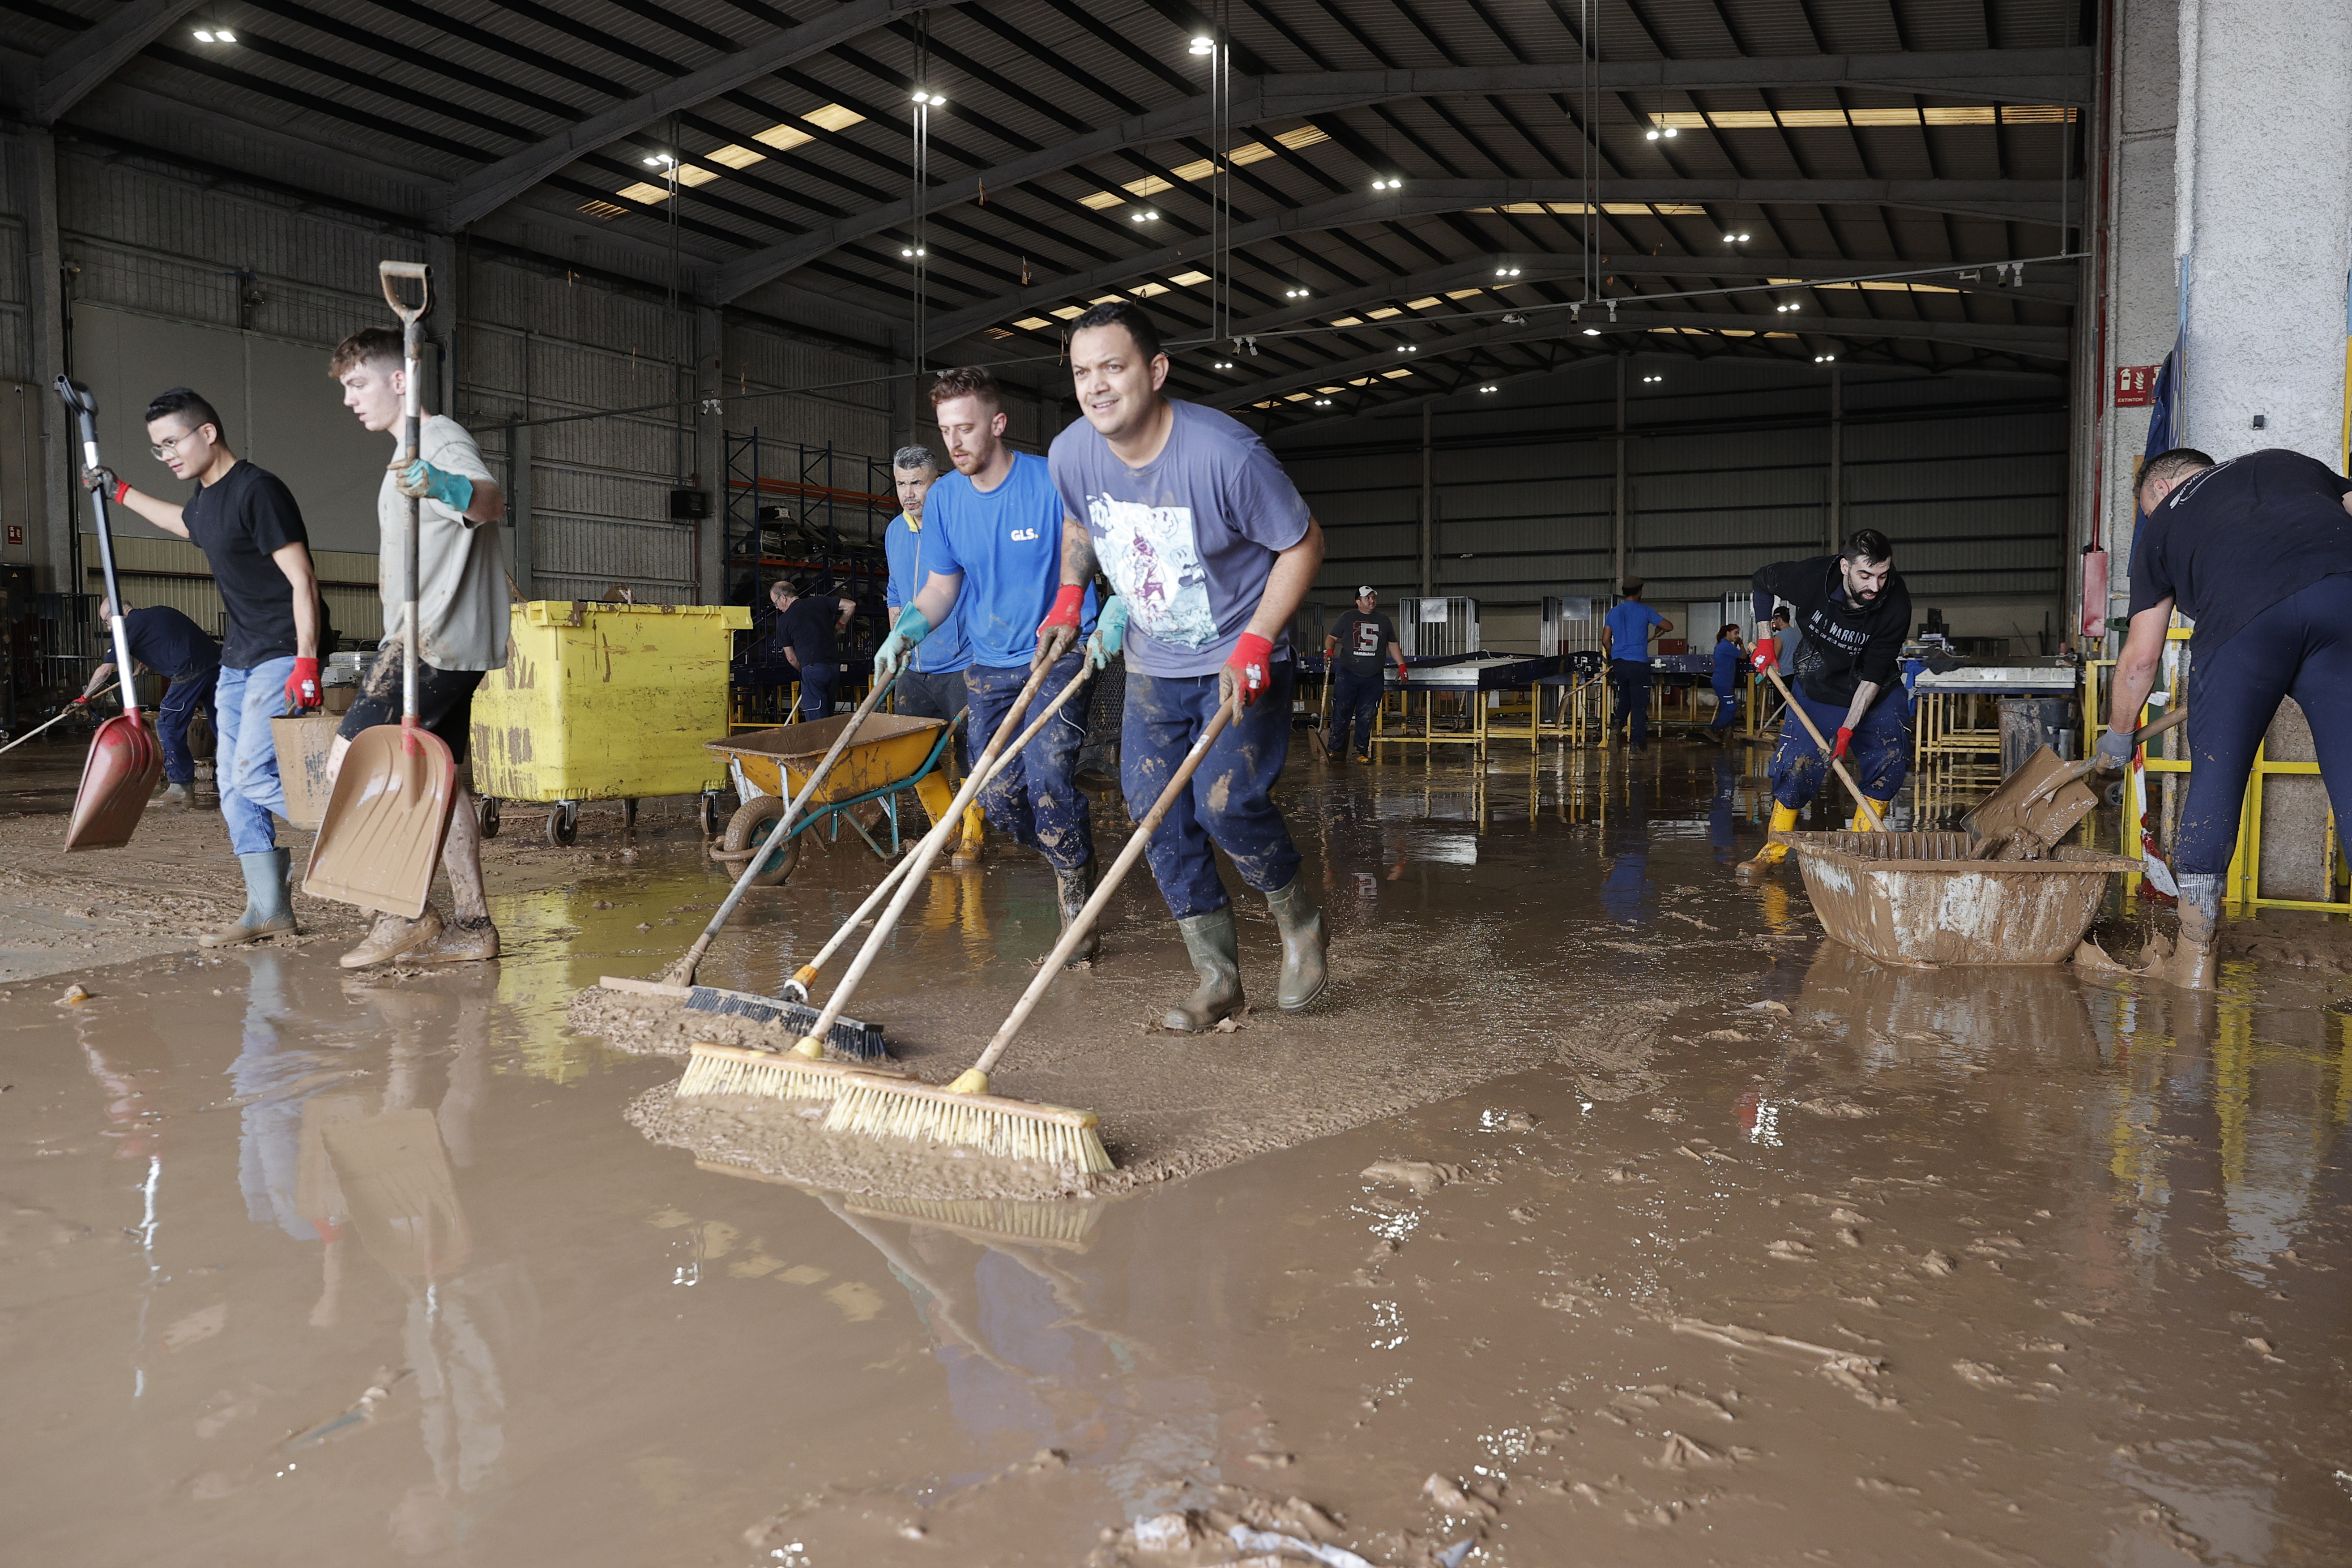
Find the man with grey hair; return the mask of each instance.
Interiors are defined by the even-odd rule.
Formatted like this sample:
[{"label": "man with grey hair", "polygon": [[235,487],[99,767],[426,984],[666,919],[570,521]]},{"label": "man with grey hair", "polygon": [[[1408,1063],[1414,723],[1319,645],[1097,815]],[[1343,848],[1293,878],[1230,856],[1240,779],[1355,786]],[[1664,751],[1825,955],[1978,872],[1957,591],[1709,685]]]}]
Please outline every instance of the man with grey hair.
[{"label": "man with grey hair", "polygon": [[[930,571],[922,519],[926,498],[940,471],[936,456],[925,446],[908,444],[893,454],[893,477],[902,512],[887,525],[884,540],[887,570],[887,603],[893,624],[928,580]],[[961,626],[960,610],[950,609],[942,623],[910,651],[897,688],[894,710],[902,715],[951,721],[968,706],[964,672],[972,660],[970,647]],[[982,815],[976,806],[967,810],[962,839],[954,851],[954,861],[968,865],[977,855],[982,842]]]}]

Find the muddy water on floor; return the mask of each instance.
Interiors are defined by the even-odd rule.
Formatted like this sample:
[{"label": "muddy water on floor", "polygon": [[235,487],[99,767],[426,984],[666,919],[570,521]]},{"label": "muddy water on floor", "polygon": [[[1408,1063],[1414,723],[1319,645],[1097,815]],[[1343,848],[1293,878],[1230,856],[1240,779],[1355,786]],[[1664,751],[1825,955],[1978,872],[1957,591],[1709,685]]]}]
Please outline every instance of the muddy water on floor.
[{"label": "muddy water on floor", "polygon": [[[0,1335],[10,1373],[0,1532],[24,1562],[847,1564],[1218,1561],[1238,1552],[1139,1554],[1128,1521],[1175,1510],[1329,1533],[1377,1563],[1423,1563],[1467,1540],[1473,1563],[2341,1563],[2352,1551],[2342,1315],[2352,1050],[2334,978],[2239,963],[2208,1001],[2050,972],[1894,973],[1818,943],[1794,884],[1735,891],[1727,866],[1756,845],[1754,783],[1675,747],[1632,768],[1304,773],[1290,801],[1317,875],[1406,931],[1481,910],[1488,951],[1570,996],[1691,990],[1637,1060],[1535,1068],[1342,1131],[1093,1205],[913,1205],[783,1186],[646,1142],[620,1111],[677,1070],[566,1031],[572,989],[609,968],[648,973],[687,941],[719,887],[679,854],[500,901],[509,955],[497,971],[358,983],[319,950],[153,961],[90,975],[93,1001],[59,1009],[48,982],[0,991]],[[1044,879],[1001,861],[907,951],[925,970],[877,994],[903,1012],[929,987],[1009,1001],[1053,927]],[[821,856],[727,942],[710,978],[739,984],[777,973],[873,866]],[[1408,982],[1368,974],[1335,1015],[1370,1039],[1391,1028]],[[1513,991],[1499,1032],[1528,1032],[1545,1003]]]}]

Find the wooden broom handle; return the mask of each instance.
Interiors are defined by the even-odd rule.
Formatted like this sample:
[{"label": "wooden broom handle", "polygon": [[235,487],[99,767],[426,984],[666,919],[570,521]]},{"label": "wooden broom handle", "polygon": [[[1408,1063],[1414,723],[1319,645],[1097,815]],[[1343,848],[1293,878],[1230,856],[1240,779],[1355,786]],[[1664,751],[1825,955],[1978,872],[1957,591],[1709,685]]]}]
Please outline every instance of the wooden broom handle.
[{"label": "wooden broom handle", "polygon": [[1767,665],[1766,671],[1783,697],[1789,710],[1794,712],[1827,759],[1831,767],[1852,793],[1862,812],[1875,831],[1885,831],[1885,825],[1874,806],[1833,752],[1832,748],[1803,707],[1796,700],[1776,666]]},{"label": "wooden broom handle", "polygon": [[1223,704],[1192,747],[1081,910],[1044,963],[1036,975],[971,1068],[984,1077],[991,1069],[1081,942],[1090,932],[1113,894],[1205,757],[1207,752],[1234,715],[1237,698]]}]

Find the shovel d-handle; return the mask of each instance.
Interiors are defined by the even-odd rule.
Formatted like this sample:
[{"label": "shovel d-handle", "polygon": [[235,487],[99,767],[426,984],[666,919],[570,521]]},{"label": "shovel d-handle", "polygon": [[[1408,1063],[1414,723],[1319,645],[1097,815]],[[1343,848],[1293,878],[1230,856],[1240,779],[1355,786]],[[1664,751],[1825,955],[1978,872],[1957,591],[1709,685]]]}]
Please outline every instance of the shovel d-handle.
[{"label": "shovel d-handle", "polygon": [[[136,721],[139,714],[133,674],[135,667],[131,658],[110,537],[110,500],[101,483],[89,487],[104,582],[123,713]],[[77,416],[83,449],[85,470],[94,475],[103,469],[97,437],[95,401],[87,391],[62,374],[56,378],[55,386],[64,403]]]},{"label": "shovel d-handle", "polygon": [[[379,263],[380,281],[388,305],[405,324],[419,321],[429,311],[432,303],[431,268],[425,263],[386,260]],[[403,303],[398,284],[404,281],[416,281],[420,286],[420,302],[413,309]]]}]

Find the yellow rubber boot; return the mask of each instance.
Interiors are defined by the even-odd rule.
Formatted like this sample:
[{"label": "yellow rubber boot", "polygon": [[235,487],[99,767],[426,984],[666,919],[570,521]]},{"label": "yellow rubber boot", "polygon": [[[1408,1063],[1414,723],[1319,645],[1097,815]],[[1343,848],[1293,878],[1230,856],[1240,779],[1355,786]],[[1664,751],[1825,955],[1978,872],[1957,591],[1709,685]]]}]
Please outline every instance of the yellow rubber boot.
[{"label": "yellow rubber boot", "polygon": [[983,811],[978,805],[965,807],[961,835],[953,850],[951,864],[958,867],[978,865],[985,840],[985,819]]},{"label": "yellow rubber boot", "polygon": [[[1882,823],[1886,820],[1891,810],[1893,799],[1889,797],[1885,800],[1870,799],[1869,804]],[[1852,831],[1872,831],[1869,819],[1858,805],[1850,825]]]},{"label": "yellow rubber boot", "polygon": [[[1788,847],[1785,843],[1768,841],[1756,856],[1738,867],[1738,876],[1744,880],[1755,879],[1781,863],[1786,858]],[[1781,804],[1775,800],[1769,830],[1776,834],[1793,830],[1798,817],[1798,808]]]}]

